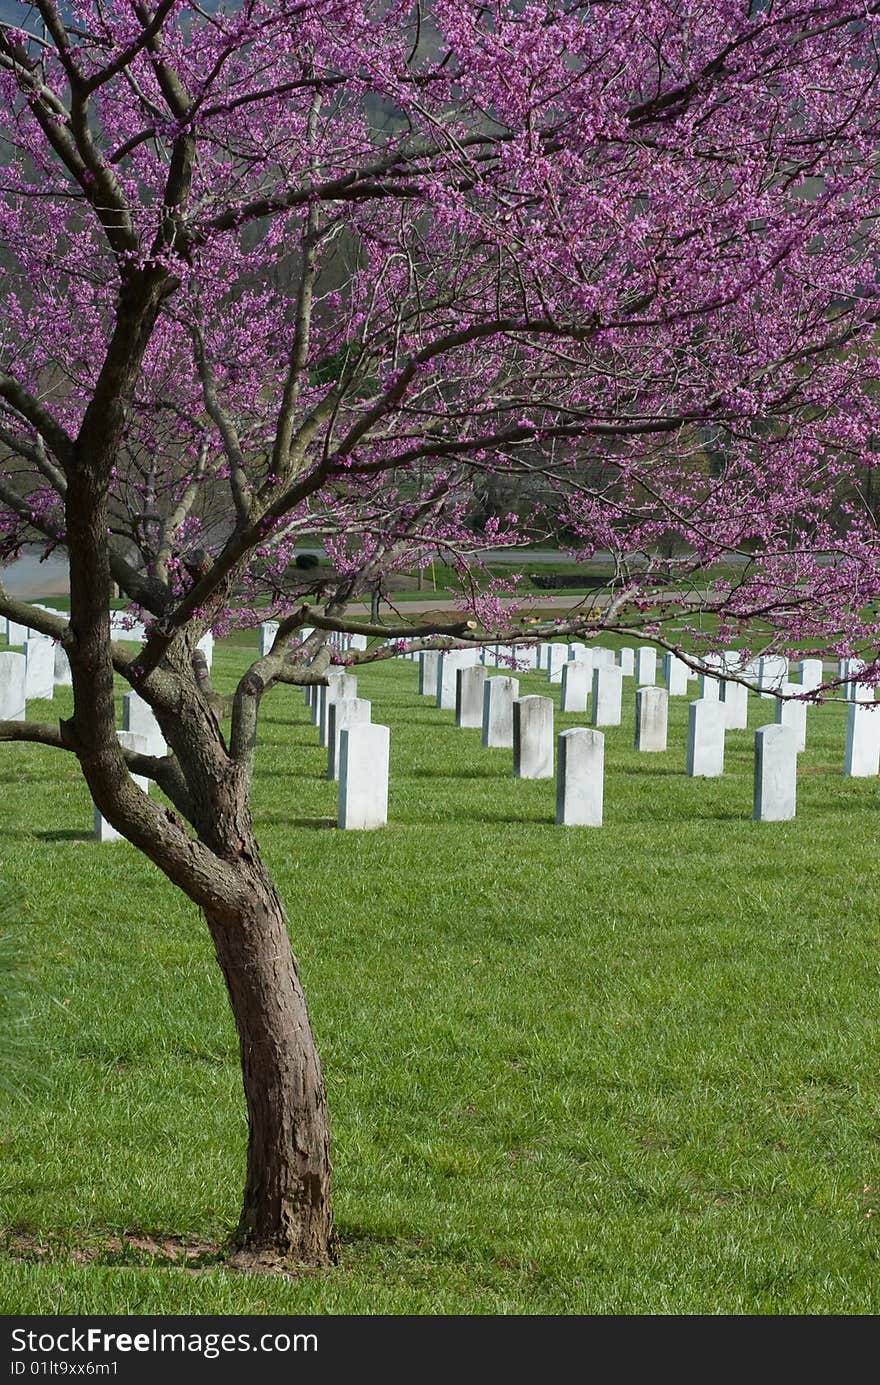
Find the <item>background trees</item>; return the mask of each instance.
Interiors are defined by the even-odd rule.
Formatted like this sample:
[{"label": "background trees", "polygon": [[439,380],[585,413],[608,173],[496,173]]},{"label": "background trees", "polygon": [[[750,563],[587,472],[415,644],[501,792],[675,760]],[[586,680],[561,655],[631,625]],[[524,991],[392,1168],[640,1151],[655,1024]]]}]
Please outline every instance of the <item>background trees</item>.
[{"label": "background trees", "polygon": [[[756,613],[775,622],[781,637],[847,644],[877,631],[862,615],[879,582],[876,526],[857,502],[829,516],[844,481],[874,464],[877,267],[874,153],[878,118],[874,7],[829,3],[640,5],[468,4],[245,3],[212,12],[178,1],[58,6],[43,0],[0,29],[0,94],[9,112],[0,219],[5,247],[0,428],[4,553],[33,538],[70,552],[70,623],[3,598],[0,609],[62,640],[73,669],[75,714],[60,727],[1,727],[75,753],[100,811],[204,910],[239,1027],[251,1139],[239,1240],[256,1253],[322,1262],[330,1249],[326,1118],[321,1073],[276,891],[261,862],[247,806],[259,708],[274,685],[320,679],[329,659],[321,631],[348,619],[346,605],[392,569],[420,563],[440,544],[466,568],[481,550],[563,525],[577,555],[609,552],[616,577],[601,621],[576,612],[564,628],[583,634],[628,620],[657,635],[679,605],[682,579],[731,554],[748,561],[701,597],[721,618],[721,639]],[[282,618],[276,644],[240,681],[228,728],[191,672],[193,648],[205,630],[252,624],[272,610]],[[172,753],[162,760],[123,753],[114,735],[113,671],[152,704]],[[394,633],[472,638],[501,634],[510,618],[492,592],[474,587],[462,619]],[[111,641],[107,607],[114,582],[148,622],[148,641],[135,657]],[[301,604],[312,583],[290,564],[304,536],[325,546],[335,577]],[[167,801],[149,800],[130,779],[130,768],[157,780]],[[526,505],[491,512],[513,489]],[[317,633],[294,651],[296,632],[308,623]]]}]

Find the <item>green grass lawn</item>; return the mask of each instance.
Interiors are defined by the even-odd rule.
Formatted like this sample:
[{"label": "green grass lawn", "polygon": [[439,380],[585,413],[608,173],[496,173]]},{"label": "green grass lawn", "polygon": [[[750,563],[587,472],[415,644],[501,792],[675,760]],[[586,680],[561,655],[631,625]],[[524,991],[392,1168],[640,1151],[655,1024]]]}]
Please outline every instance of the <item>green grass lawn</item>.
[{"label": "green grass lawn", "polygon": [[[0,874],[18,902],[18,958],[1,953],[30,1017],[25,1050],[8,1054],[16,1094],[2,1093],[0,1312],[181,1313],[873,1314],[880,1311],[880,876],[877,857],[880,784],[842,778],[844,708],[811,709],[795,822],[752,823],[752,732],[728,733],[727,773],[719,780],[688,780],[683,772],[687,698],[674,700],[667,753],[638,756],[632,749],[633,689],[628,679],[623,726],[606,732],[605,827],[556,828],[553,782],[515,782],[509,752],[489,749],[417,694],[417,666],[401,661],[360,670],[359,691],[393,730],[389,827],[373,834],[335,831],[335,794],[300,692],[285,688],[267,700],[253,797],[259,840],[284,896],[326,1071],[332,1126],[339,1266],[294,1279],[237,1274],[218,1267],[211,1251],[235,1226],[246,1136],[234,1032],[205,928],[197,912],[130,846],[90,841],[91,805],[72,758],[24,744],[0,747]],[[226,692],[247,659],[243,648],[217,646],[214,682]],[[28,708],[34,719],[70,714],[69,692]],[[772,719],[773,704],[752,698],[751,729]],[[204,1247],[202,1258],[186,1268],[180,1240]],[[549,689],[537,674],[521,677],[523,693]]]}]

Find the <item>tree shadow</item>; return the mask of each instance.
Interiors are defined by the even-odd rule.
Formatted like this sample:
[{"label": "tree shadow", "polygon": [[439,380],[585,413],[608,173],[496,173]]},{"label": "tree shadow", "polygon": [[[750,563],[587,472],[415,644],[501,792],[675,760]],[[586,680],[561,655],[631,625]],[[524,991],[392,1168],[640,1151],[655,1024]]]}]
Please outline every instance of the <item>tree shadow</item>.
[{"label": "tree shadow", "polygon": [[29,834],[41,840],[48,842],[75,841],[82,842],[95,840],[94,832],[71,830],[40,831]]},{"label": "tree shadow", "polygon": [[614,765],[613,770],[614,776],[643,777],[648,773],[652,776],[681,777],[687,777],[684,767],[665,765],[655,762],[651,753],[646,752],[646,762],[635,765]]},{"label": "tree shadow", "polygon": [[295,769],[289,770],[258,770],[256,778],[263,779],[275,778],[288,780],[294,777],[299,781],[311,779],[318,782],[331,783],[338,782],[327,779],[325,770],[310,772],[301,772]]},{"label": "tree shadow", "polygon": [[411,769],[408,774],[404,775],[403,779],[438,779],[452,781],[466,779],[475,780],[501,778],[511,778],[509,768],[488,766],[484,768],[464,768],[451,771],[447,769],[421,768]]},{"label": "tree shadow", "polygon": [[338,828],[336,818],[316,817],[303,817],[297,818],[274,814],[262,816],[256,821],[258,829],[267,826],[284,826],[292,828],[300,828],[318,830]]},{"label": "tree shadow", "polygon": [[283,740],[261,739],[258,746],[258,752],[267,748],[286,750],[293,749],[322,749],[317,743],[315,738],[308,738],[290,738]]},{"label": "tree shadow", "polygon": [[[456,823],[464,823],[501,825],[526,827],[531,829],[538,827],[557,830],[557,826],[553,818],[545,814],[530,816],[515,815],[511,813],[503,813],[489,812],[476,807],[472,809],[456,810]],[[428,825],[437,826],[436,822],[432,822]]]}]

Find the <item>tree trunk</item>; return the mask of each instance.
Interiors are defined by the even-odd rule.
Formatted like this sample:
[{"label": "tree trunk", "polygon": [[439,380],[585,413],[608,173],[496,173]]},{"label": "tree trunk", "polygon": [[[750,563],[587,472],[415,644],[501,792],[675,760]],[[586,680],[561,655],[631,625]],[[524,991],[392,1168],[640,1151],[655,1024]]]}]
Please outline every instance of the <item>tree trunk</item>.
[{"label": "tree trunk", "polygon": [[249,868],[248,907],[238,914],[208,912],[207,920],[226,983],[239,1037],[249,1133],[244,1201],[236,1237],[238,1263],[271,1267],[286,1263],[322,1265],[332,1263],[332,1223],[329,1195],[329,1139],[324,1083],[296,965],[288,940],[282,907],[270,879],[259,866]]}]

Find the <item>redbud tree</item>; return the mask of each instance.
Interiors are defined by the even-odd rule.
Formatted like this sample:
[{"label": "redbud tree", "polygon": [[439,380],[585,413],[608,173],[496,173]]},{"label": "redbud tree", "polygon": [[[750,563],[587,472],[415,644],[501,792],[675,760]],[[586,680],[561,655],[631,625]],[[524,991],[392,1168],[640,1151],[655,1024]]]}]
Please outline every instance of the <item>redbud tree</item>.
[{"label": "redbud tree", "polygon": [[[323,1264],[333,1253],[324,1083],[280,900],[256,842],[249,804],[261,703],[277,686],[321,681],[331,657],[328,632],[347,629],[415,645],[631,630],[671,647],[671,621],[693,606],[714,613],[720,642],[759,618],[776,647],[852,649],[877,634],[864,612],[880,576],[876,521],[864,498],[878,431],[878,5],[837,0],[514,0],[247,0],[203,7],[183,0],[35,0],[0,28],[2,316],[0,331],[0,550],[7,559],[34,542],[69,555],[70,620],[0,596],[0,611],[60,641],[72,665],[74,715],[60,724],[0,723],[0,740],[35,740],[75,756],[99,810],[205,913],[239,1033],[250,1141],[237,1245],[245,1258]],[[615,574],[602,600],[524,628],[515,590],[481,578],[480,551],[560,534],[576,559],[602,554]],[[353,600],[440,552],[460,573],[460,597],[448,622],[371,624],[350,615]],[[224,714],[193,652],[203,633],[251,626],[272,614],[281,622],[272,650],[250,664]],[[126,751],[115,738],[114,673],[151,704],[170,750],[163,758]],[[148,629],[142,647],[113,641],[108,612],[116,588]],[[332,576],[303,573],[292,561],[304,540],[325,548]],[[147,797],[131,772],[156,781],[163,795]],[[354,661],[389,656],[379,641]]]}]

